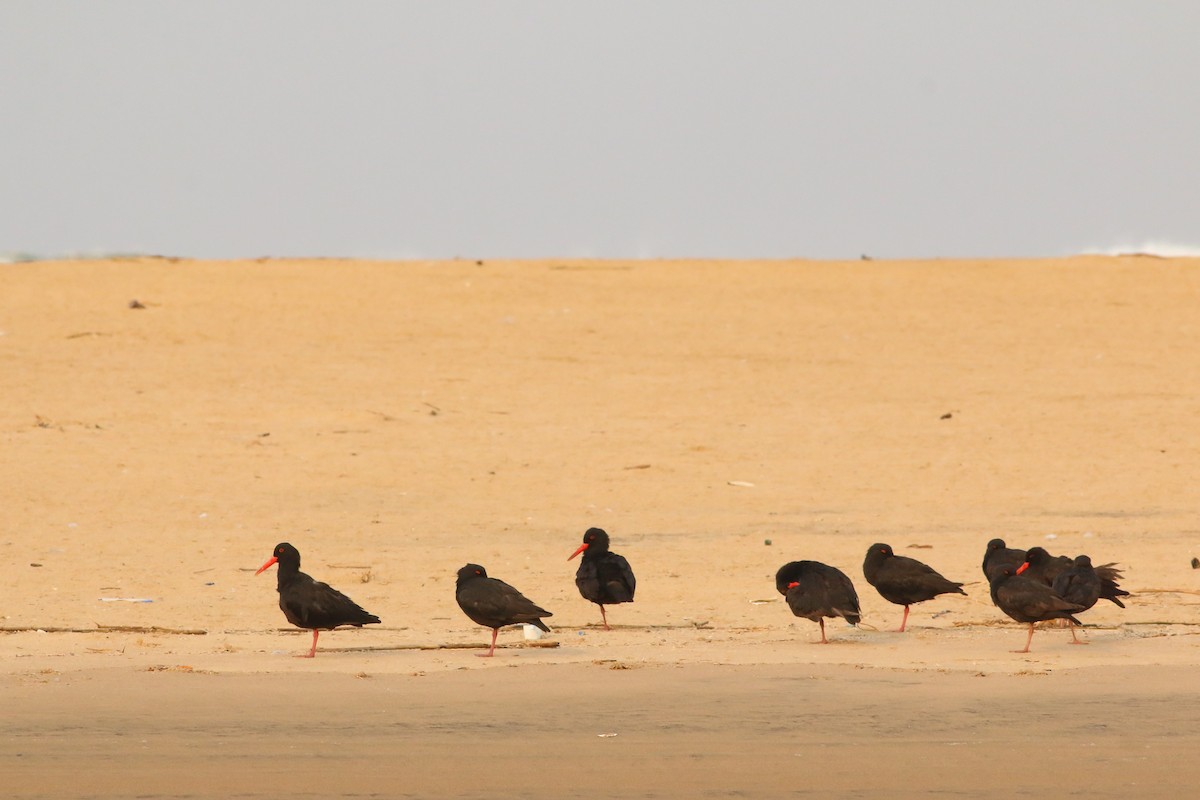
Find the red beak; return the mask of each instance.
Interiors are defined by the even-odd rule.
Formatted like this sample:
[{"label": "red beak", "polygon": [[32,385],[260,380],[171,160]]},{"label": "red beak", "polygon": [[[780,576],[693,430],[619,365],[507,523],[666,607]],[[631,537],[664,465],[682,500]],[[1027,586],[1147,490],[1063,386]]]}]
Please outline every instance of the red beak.
[{"label": "red beak", "polygon": [[271,566],[277,563],[278,559],[274,556],[273,556],[265,562],[256,572],[255,575],[258,575]]},{"label": "red beak", "polygon": [[789,590],[798,586],[800,582],[790,582],[787,587]]},{"label": "red beak", "polygon": [[1018,576],[1028,569],[1030,565],[1028,561],[1025,561],[1015,572]]},{"label": "red beak", "polygon": [[570,556],[569,556],[567,560],[571,560],[587,550],[589,546],[589,544],[585,542]]}]

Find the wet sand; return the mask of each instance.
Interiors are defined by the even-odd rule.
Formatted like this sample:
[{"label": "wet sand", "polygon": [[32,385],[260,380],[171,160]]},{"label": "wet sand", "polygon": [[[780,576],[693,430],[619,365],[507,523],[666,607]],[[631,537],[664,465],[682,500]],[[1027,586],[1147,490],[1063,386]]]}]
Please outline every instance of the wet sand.
[{"label": "wet sand", "polygon": [[518,668],[412,676],[286,675],[217,675],[100,670],[46,678],[5,694],[6,795],[18,797],[553,797],[914,796],[988,797],[1039,796],[1148,797],[1189,796],[1200,774],[1195,758],[1194,668],[1083,670],[1043,676],[977,675],[811,666],[651,666],[624,670],[600,663],[575,667],[523,664]]},{"label": "wet sand", "polygon": [[[0,769],[11,797],[415,796],[423,797],[960,796],[1185,796],[1200,776],[1188,757],[1199,741],[1189,699],[1200,654],[1200,524],[1200,425],[1200,260],[1089,258],[1010,262],[175,262],[161,259],[0,265],[0,509],[0,554],[10,566],[0,618]],[[978,564],[991,537],[1122,564],[1129,608],[1104,603],[1086,614],[1088,646],[1073,647],[1065,630],[1039,629],[1030,655],[1014,654],[1025,633],[991,606]],[[296,659],[311,637],[284,629],[271,574],[252,574],[280,540],[299,547],[305,571],[340,588],[383,620],[382,626],[324,633],[316,660]],[[489,637],[453,604],[454,570],[475,561],[554,612],[549,648],[524,647],[520,631],[503,631],[496,659],[474,658]],[[802,557],[839,565],[859,586],[865,625],[830,624],[830,646],[815,645],[816,625],[792,617],[772,586],[776,567]],[[908,635],[892,633],[902,614],[862,580],[862,555],[877,540],[931,564],[969,591],[914,607]],[[640,577],[636,604],[610,608],[611,632],[575,590],[570,555],[590,525],[604,527]]]}]

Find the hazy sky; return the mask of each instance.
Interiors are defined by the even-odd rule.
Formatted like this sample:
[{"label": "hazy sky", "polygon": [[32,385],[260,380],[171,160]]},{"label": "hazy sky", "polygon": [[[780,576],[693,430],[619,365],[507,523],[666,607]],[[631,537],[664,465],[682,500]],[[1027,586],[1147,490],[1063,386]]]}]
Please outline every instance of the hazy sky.
[{"label": "hazy sky", "polygon": [[0,0],[0,253],[140,252],[199,257],[279,256],[462,257],[916,257],[1053,255],[1161,242],[1200,247],[1200,2],[705,2],[699,0],[616,2],[308,2],[290,0],[216,2]]}]

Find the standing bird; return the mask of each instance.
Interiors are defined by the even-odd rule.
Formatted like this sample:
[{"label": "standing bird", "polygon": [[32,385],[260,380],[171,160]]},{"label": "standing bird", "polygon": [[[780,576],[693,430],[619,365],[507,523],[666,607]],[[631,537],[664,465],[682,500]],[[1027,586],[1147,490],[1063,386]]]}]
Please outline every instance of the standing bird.
[{"label": "standing bird", "polygon": [[[1056,576],[1052,587],[1053,591],[1067,601],[1081,606],[1083,611],[1093,607],[1100,597],[1103,589],[1101,580],[1087,555],[1079,555],[1074,560],[1070,568],[1061,572]],[[1073,622],[1071,629],[1074,644],[1083,644],[1077,638]]]},{"label": "standing bird", "polygon": [[1083,606],[1068,601],[1053,592],[1050,587],[1041,582],[1030,579],[1021,574],[1027,567],[1027,562],[1015,570],[1008,566],[1001,567],[990,580],[990,592],[993,603],[1008,616],[1016,621],[1029,624],[1029,632],[1025,649],[1013,652],[1029,653],[1035,623],[1051,619],[1066,619],[1075,624],[1081,624],[1071,614],[1084,610]]},{"label": "standing bird", "polygon": [[949,593],[967,594],[962,589],[962,583],[950,581],[922,562],[905,556],[896,556],[888,544],[876,543],[868,549],[863,566],[863,572],[867,582],[873,586],[886,601],[904,606],[904,612],[899,632],[905,632],[910,604],[931,600],[938,595]]},{"label": "standing bird", "polygon": [[838,569],[816,561],[794,561],[784,565],[776,573],[776,588],[784,596],[793,614],[819,623],[821,630],[821,643],[828,644],[825,633],[824,617],[843,617],[852,625],[856,625],[862,620],[857,594],[849,577]]},{"label": "standing bird", "polygon": [[627,561],[624,557],[609,550],[609,536],[604,530],[592,527],[585,532],[582,545],[568,557],[568,561],[583,553],[576,575],[575,582],[583,598],[599,605],[605,630],[609,630],[604,605],[632,602],[634,598],[636,579]]},{"label": "standing bird", "polygon": [[468,563],[457,571],[456,601],[467,616],[476,623],[492,629],[491,647],[486,654],[475,654],[481,657],[493,657],[499,628],[509,625],[529,623],[546,632],[551,630],[541,621],[541,617],[550,617],[552,613],[541,608],[528,599],[512,586],[498,579],[488,577],[483,566]]},{"label": "standing bird", "polygon": [[361,626],[380,623],[380,618],[367,612],[345,595],[325,583],[317,581],[299,570],[301,558],[297,549],[289,543],[280,543],[275,547],[273,555],[255,572],[256,576],[274,564],[278,564],[277,583],[280,607],[288,621],[296,627],[313,630],[312,647],[308,653],[298,657],[314,658],[320,630],[330,630],[345,625]]},{"label": "standing bird", "polygon": [[1026,550],[1008,548],[1004,540],[999,538],[994,538],[987,543],[982,567],[985,578],[990,582],[994,572],[998,572],[1005,566],[1011,567],[1014,571],[1026,561]]},{"label": "standing bird", "polygon": [[[1067,556],[1052,556],[1043,547],[1033,547],[1027,552],[1026,559],[1029,565],[1027,572],[1028,576],[1052,586],[1060,575],[1071,569],[1077,562]],[[1100,582],[1100,599],[1106,599],[1124,609],[1124,604],[1119,598],[1131,594],[1119,587],[1117,580],[1122,577],[1122,572],[1113,562],[1092,568]]]}]

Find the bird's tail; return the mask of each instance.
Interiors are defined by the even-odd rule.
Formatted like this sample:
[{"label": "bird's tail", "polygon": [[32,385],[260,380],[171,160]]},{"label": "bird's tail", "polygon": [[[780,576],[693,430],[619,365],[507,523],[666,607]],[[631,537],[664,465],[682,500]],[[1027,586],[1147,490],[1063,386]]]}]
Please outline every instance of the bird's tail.
[{"label": "bird's tail", "polygon": [[1129,592],[1120,588],[1114,579],[1102,577],[1100,597],[1109,600],[1123,609],[1124,605],[1118,598],[1122,596],[1130,596]]}]

